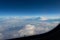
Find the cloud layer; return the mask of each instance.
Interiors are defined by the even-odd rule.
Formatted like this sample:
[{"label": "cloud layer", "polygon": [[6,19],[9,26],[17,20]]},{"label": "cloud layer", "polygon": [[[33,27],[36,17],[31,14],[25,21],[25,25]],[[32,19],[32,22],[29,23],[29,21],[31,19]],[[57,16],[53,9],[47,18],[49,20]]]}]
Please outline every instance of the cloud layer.
[{"label": "cloud layer", "polygon": [[[33,17],[28,17],[27,15],[26,19],[24,19],[26,18],[22,19],[19,17],[12,17],[4,18],[0,18],[1,19],[0,22],[0,39],[7,39],[14,38],[27,36],[40,34],[48,32],[57,26],[60,21],[54,21],[54,20],[51,22],[50,23],[51,19],[49,20],[47,18],[43,17],[39,17],[33,18],[35,17],[31,18]],[[48,21],[44,21],[44,20],[48,20]],[[42,20],[42,21],[41,22],[41,20]]]}]

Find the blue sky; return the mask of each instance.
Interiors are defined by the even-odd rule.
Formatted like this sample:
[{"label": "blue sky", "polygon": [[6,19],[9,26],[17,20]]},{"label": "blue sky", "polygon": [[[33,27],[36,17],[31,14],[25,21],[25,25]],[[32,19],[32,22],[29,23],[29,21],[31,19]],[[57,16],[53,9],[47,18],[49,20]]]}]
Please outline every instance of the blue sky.
[{"label": "blue sky", "polygon": [[60,14],[60,1],[58,0],[0,0],[0,16],[46,16],[50,17],[55,16],[59,16]]}]

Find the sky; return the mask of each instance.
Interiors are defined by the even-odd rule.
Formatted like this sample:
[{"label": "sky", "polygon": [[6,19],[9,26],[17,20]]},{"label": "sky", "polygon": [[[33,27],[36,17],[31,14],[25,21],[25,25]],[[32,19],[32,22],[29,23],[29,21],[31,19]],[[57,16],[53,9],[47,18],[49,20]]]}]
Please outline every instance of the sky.
[{"label": "sky", "polygon": [[54,17],[58,16],[59,18],[60,12],[60,1],[58,0],[0,0],[0,16],[43,16],[50,17],[54,16]]}]

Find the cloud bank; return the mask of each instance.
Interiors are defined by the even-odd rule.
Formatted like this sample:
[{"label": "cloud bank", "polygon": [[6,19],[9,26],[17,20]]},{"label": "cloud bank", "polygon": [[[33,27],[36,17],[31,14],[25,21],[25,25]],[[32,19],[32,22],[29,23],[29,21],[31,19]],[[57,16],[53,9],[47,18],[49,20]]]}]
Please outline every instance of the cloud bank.
[{"label": "cloud bank", "polygon": [[[9,17],[7,18],[0,18],[1,19],[0,22],[0,39],[3,39],[14,38],[27,36],[40,34],[48,32],[54,28],[58,25],[60,20],[58,21],[54,21],[54,20],[51,22],[50,23],[51,19],[49,20],[47,19],[49,18],[43,17],[38,17],[34,18],[34,17],[29,18],[31,17],[26,17],[23,19],[22,19],[19,17]],[[49,21],[45,21],[46,20],[47,20]],[[25,20],[25,18],[26,18],[26,19]],[[26,20],[27,20],[27,21],[26,22]],[[41,22],[41,20],[42,20],[42,21]]]}]

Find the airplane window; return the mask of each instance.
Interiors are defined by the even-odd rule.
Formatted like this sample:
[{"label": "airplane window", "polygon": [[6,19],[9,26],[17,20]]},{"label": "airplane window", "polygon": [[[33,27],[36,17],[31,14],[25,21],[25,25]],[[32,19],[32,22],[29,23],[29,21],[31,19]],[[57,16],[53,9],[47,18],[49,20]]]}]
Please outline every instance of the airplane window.
[{"label": "airplane window", "polygon": [[23,37],[35,35],[42,34],[50,31],[54,29],[60,22],[60,2],[57,0],[0,0],[0,39],[9,39]]}]

